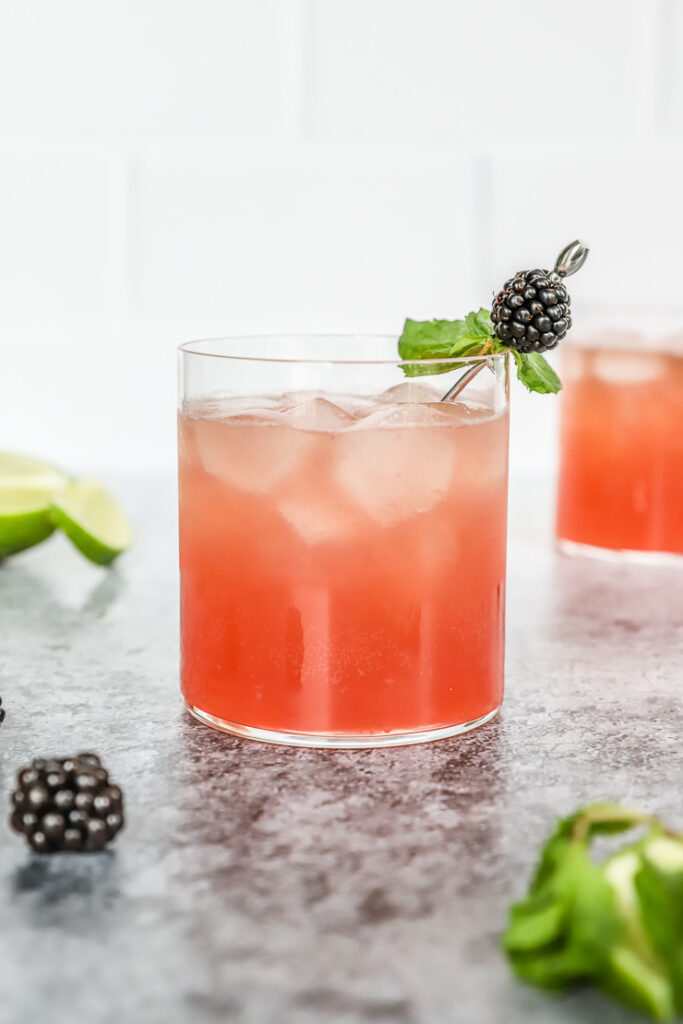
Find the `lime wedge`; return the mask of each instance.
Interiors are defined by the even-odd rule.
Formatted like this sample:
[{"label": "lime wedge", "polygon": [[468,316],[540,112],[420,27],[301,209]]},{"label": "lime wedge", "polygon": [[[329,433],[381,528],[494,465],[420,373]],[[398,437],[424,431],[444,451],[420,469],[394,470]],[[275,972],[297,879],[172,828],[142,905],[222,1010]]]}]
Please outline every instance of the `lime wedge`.
[{"label": "lime wedge", "polygon": [[101,565],[108,565],[130,545],[132,539],[130,525],[125,515],[107,491],[95,480],[87,479],[69,484],[55,496],[50,508],[52,522],[63,530],[77,548],[91,561]]},{"label": "lime wedge", "polygon": [[66,486],[68,479],[64,473],[49,464],[22,456],[0,452],[0,558],[28,548],[43,541],[55,530],[50,513],[50,503],[55,494]]}]

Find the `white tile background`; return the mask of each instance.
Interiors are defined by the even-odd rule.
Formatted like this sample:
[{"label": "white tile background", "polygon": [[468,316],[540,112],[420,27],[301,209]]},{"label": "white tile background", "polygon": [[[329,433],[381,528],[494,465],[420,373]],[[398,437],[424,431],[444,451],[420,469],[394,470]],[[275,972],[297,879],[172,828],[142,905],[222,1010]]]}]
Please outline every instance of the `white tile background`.
[{"label": "white tile background", "polygon": [[[576,323],[590,303],[620,301],[680,302],[683,280],[683,0],[285,0],[0,0],[0,447],[40,452],[80,471],[171,468],[174,461],[175,343],[193,336],[288,329],[398,331],[404,317],[456,316],[486,302],[508,274],[527,265],[548,265],[564,243],[579,235],[593,247],[590,261],[572,286]],[[513,470],[552,472],[557,401],[514,392]]]}]

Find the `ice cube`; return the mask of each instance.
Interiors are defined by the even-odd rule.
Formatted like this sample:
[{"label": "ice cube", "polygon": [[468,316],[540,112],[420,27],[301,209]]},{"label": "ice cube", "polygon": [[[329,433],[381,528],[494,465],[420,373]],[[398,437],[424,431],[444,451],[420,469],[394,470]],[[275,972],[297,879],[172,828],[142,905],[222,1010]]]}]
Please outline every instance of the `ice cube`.
[{"label": "ice cube", "polygon": [[312,545],[346,540],[352,535],[360,518],[357,512],[347,507],[343,500],[334,494],[321,492],[313,494],[297,491],[282,497],[278,502],[278,511],[300,537],[307,543]]},{"label": "ice cube", "polygon": [[338,484],[366,514],[379,524],[387,526],[429,510],[444,498],[451,484],[456,454],[453,431],[443,428],[445,414],[442,410],[418,406],[404,406],[374,413],[337,437],[336,444],[338,451],[335,473]]},{"label": "ice cube", "polygon": [[321,396],[319,390],[303,389],[299,391],[287,392],[283,393],[280,399],[280,408],[287,409],[307,401]]},{"label": "ice cube", "polygon": [[259,413],[265,411],[276,411],[279,407],[279,400],[268,396],[235,396],[227,399],[221,409],[223,416],[241,415],[247,413]]},{"label": "ice cube", "polygon": [[314,390],[305,390],[290,392],[286,392],[280,397],[278,405],[281,409],[285,410],[290,409],[315,399],[322,398],[350,412],[355,402],[359,400],[357,396],[335,393],[326,391]]},{"label": "ice cube", "polygon": [[409,379],[387,389],[377,397],[377,401],[382,403],[403,404],[425,403],[439,401],[446,389],[441,390],[418,379]]},{"label": "ice cube", "polygon": [[664,376],[667,371],[668,361],[666,356],[648,352],[598,351],[593,354],[592,363],[592,371],[594,376],[600,380],[609,383],[627,385],[635,385],[650,382]]},{"label": "ice cube", "polygon": [[318,396],[303,400],[285,409],[283,415],[288,423],[300,430],[317,431],[337,431],[349,426],[356,421],[352,413],[326,398]]},{"label": "ice cube", "polygon": [[385,406],[375,410],[358,421],[353,429],[360,430],[381,428],[394,429],[398,427],[435,427],[453,425],[459,425],[468,413],[462,411],[468,408],[461,403],[450,403],[433,402],[425,404],[408,404]]},{"label": "ice cube", "polygon": [[218,420],[246,414],[277,410],[279,406],[277,399],[267,396],[239,396],[218,395],[208,398],[201,397],[185,403],[183,411],[187,416]]},{"label": "ice cube", "polygon": [[491,420],[494,415],[492,409],[483,403],[456,401],[429,403],[423,407],[439,414],[441,422],[454,426],[464,426],[484,420]]},{"label": "ice cube", "polygon": [[264,412],[259,414],[242,414],[223,420],[201,419],[194,420],[194,433],[199,456],[206,471],[220,478],[230,485],[248,493],[265,494],[290,475],[315,443],[309,434],[289,428],[285,423],[282,414],[275,412]]}]

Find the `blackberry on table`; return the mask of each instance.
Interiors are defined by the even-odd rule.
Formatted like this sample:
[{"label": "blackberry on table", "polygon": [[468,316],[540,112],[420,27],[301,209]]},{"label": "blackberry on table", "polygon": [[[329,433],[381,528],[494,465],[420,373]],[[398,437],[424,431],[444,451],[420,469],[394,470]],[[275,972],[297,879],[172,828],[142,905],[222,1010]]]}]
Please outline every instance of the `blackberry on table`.
[{"label": "blackberry on table", "polygon": [[495,336],[505,345],[521,353],[540,352],[553,348],[564,338],[572,324],[569,295],[558,272],[536,269],[519,272],[505,283],[504,287],[495,297],[491,314]]},{"label": "blackberry on table", "polygon": [[32,849],[39,853],[50,853],[62,851],[95,852],[102,850],[124,826],[122,790],[109,782],[109,775],[97,755],[92,753],[82,753],[73,757],[59,758],[38,758],[18,773],[17,786],[11,797],[12,811],[10,822],[13,829],[24,836]]}]

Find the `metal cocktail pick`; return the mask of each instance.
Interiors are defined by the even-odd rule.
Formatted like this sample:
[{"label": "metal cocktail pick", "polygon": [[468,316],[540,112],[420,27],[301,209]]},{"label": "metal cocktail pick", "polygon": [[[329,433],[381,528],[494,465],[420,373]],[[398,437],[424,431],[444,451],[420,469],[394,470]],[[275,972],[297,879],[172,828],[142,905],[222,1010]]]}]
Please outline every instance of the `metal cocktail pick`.
[{"label": "metal cocktail pick", "polygon": [[582,268],[585,262],[589,252],[588,247],[579,240],[575,240],[563,249],[556,260],[554,269],[549,276],[549,279],[557,284],[561,279],[572,275]]},{"label": "metal cocktail pick", "polygon": [[[548,276],[551,282],[557,284],[563,279],[576,273],[584,264],[589,252],[588,247],[579,240],[575,240],[564,248],[556,259],[554,269]],[[457,396],[484,367],[489,364],[489,360],[485,362],[479,362],[468,368],[442,398],[442,402],[450,401]]]}]

